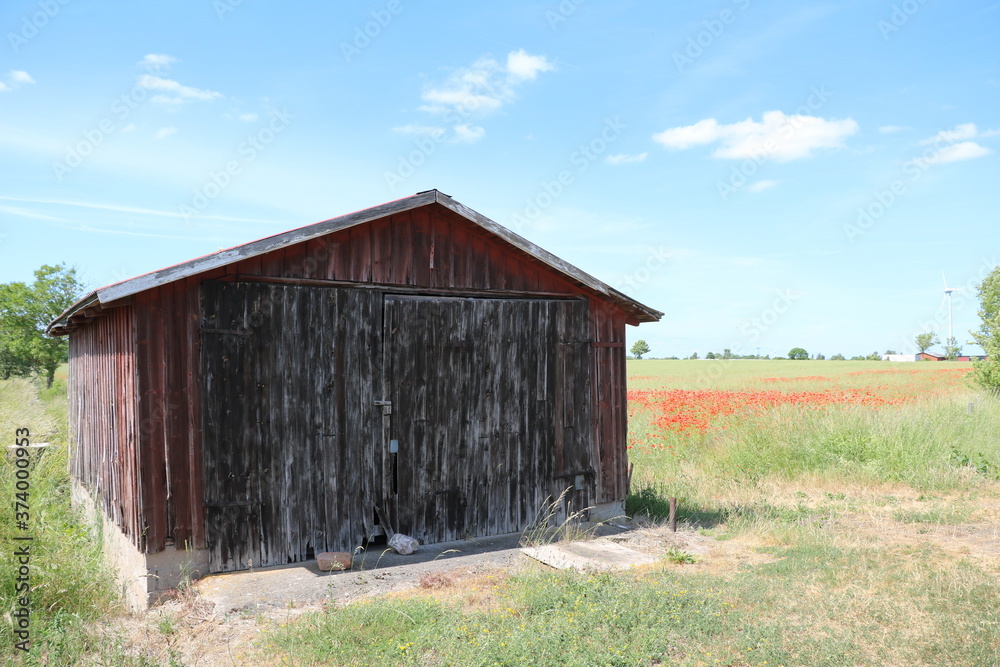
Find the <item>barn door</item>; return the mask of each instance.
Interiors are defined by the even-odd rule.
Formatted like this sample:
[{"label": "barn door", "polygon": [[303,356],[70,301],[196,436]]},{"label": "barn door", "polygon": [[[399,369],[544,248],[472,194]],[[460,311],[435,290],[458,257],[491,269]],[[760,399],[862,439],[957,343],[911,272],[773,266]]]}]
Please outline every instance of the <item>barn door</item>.
[{"label": "barn door", "polygon": [[203,382],[204,501],[210,570],[215,572],[304,561],[323,551],[353,551],[373,530],[373,487],[375,478],[376,416],[374,390],[378,361],[371,349],[380,349],[379,310],[382,298],[369,290],[248,283],[205,282],[202,287],[202,335],[201,358]]},{"label": "barn door", "polygon": [[524,529],[547,499],[579,481],[582,501],[593,487],[593,438],[590,423],[590,346],[586,302],[575,301],[386,296],[384,304],[384,394],[391,405],[383,448],[383,494],[391,529],[431,542],[506,533]]}]

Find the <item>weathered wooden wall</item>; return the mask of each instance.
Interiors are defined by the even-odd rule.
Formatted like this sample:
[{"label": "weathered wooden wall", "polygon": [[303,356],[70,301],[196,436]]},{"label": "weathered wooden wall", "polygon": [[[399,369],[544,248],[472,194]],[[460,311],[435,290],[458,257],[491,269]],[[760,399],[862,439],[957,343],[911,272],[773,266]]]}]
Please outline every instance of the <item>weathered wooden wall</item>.
[{"label": "weathered wooden wall", "polygon": [[135,375],[136,363],[133,330],[133,310],[126,306],[113,309],[74,332],[70,340],[69,414],[74,446],[71,461],[71,472],[95,497],[106,514],[136,545],[140,545],[143,528],[139,498],[140,481],[137,448],[139,440],[139,432],[135,409],[136,385]]},{"label": "weathered wooden wall", "polygon": [[[134,296],[134,361],[136,410],[139,470],[138,503],[132,503],[139,518],[121,519],[121,524],[145,551],[156,552],[173,542],[180,549],[188,540],[200,549],[206,546],[201,410],[203,401],[201,382],[201,283],[206,280],[339,281],[350,283],[399,286],[445,294],[582,296],[588,300],[590,321],[593,442],[596,453],[595,503],[623,500],[626,486],[624,312],[599,298],[579,284],[441,206],[431,205],[348,229],[142,292]],[[95,405],[78,415],[81,427],[97,431],[106,427]],[[112,315],[113,310],[71,333],[84,345],[90,329]]]}]

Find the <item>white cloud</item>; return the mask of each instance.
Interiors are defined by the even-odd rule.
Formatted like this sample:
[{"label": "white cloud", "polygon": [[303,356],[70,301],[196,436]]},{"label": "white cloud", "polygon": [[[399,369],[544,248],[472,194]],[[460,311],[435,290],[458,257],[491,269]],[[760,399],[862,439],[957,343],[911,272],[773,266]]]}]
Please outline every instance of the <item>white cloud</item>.
[{"label": "white cloud", "polygon": [[11,88],[2,82],[0,82],[0,92],[11,92],[13,88]]},{"label": "white cloud", "polygon": [[555,69],[554,65],[543,56],[534,56],[527,53],[523,49],[509,53],[507,57],[507,71],[513,79],[526,81],[535,79],[540,72],[551,71]]},{"label": "white cloud", "polygon": [[796,115],[786,116],[782,111],[768,111],[763,114],[761,123],[748,119],[727,125],[718,123],[717,119],[706,119],[689,126],[670,128],[653,136],[654,140],[667,148],[681,150],[717,142],[721,144],[713,153],[713,157],[725,159],[758,158],[762,155],[772,157],[779,161],[788,161],[808,157],[818,148],[842,148],[844,139],[858,131],[858,124],[852,119],[826,119],[812,116]]},{"label": "white cloud", "polygon": [[178,59],[165,54],[147,54],[138,64],[141,66],[157,69],[164,68],[168,68],[172,64],[178,62]]},{"label": "white cloud", "polygon": [[10,77],[13,82],[19,84],[23,83],[26,84],[34,84],[35,81],[27,72],[18,70],[14,70],[10,72]]},{"label": "white cloud", "polygon": [[889,125],[878,127],[878,132],[885,134],[898,132],[907,129],[901,126]]},{"label": "white cloud", "polygon": [[518,88],[527,82],[535,80],[541,72],[552,71],[556,67],[544,56],[529,54],[523,50],[509,52],[503,64],[490,56],[485,56],[475,61],[472,65],[455,70],[444,81],[427,85],[422,92],[420,110],[433,115],[444,115],[458,120],[454,127],[455,141],[476,141],[485,135],[485,128],[470,125],[467,121],[471,118],[485,116],[495,112],[516,99]]},{"label": "white cloud", "polygon": [[481,139],[485,136],[485,129],[479,126],[475,126],[468,124],[461,124],[454,127],[455,137],[456,141],[468,143],[473,143]]},{"label": "white cloud", "polygon": [[239,120],[245,122],[254,122],[258,120],[259,116],[257,113],[244,113],[239,115]]},{"label": "white cloud", "polygon": [[992,154],[992,150],[974,142],[966,141],[948,146],[927,157],[918,158],[913,162],[918,162],[923,165],[928,165],[948,163],[962,161],[979,158]]},{"label": "white cloud", "polygon": [[191,100],[206,101],[223,97],[220,92],[199,89],[183,85],[176,81],[147,74],[139,77],[139,85],[152,91],[162,91],[167,94],[155,95],[151,100],[163,104],[179,105]]},{"label": "white cloud", "polygon": [[164,139],[176,133],[178,129],[174,126],[169,126],[158,129],[154,136],[156,140],[160,140]]},{"label": "white cloud", "polygon": [[777,181],[764,179],[753,183],[747,186],[747,190],[754,193],[759,192],[774,187],[779,183]]},{"label": "white cloud", "polygon": [[941,142],[950,143],[972,138],[977,136],[978,132],[977,126],[973,123],[968,123],[955,126],[953,129],[939,132],[933,136],[920,142],[921,145],[929,145]]},{"label": "white cloud", "polygon": [[421,136],[440,137],[447,131],[444,127],[436,126],[429,126],[414,124],[409,124],[404,126],[400,126],[392,128],[393,132],[400,134]]},{"label": "white cloud", "polygon": [[605,162],[610,165],[615,166],[627,164],[643,162],[647,157],[648,153],[644,152],[639,154],[618,154],[610,155],[605,158]]}]

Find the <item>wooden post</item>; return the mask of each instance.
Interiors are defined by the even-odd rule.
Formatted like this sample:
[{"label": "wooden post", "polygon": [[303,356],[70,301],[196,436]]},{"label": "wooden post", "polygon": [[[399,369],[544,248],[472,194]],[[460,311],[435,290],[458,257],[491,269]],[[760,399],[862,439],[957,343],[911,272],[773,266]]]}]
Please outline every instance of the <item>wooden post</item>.
[{"label": "wooden post", "polygon": [[670,497],[669,502],[669,522],[670,528],[672,532],[676,532],[677,528],[677,518],[676,514],[677,506],[677,497]]}]

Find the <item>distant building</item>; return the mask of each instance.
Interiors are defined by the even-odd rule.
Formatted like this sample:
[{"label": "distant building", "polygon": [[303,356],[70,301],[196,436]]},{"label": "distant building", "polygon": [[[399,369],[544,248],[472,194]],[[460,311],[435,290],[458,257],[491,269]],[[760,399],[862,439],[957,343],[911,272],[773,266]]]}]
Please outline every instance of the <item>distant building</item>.
[{"label": "distant building", "polygon": [[925,361],[943,361],[947,359],[947,357],[942,355],[937,355],[932,353],[926,352],[922,352],[917,355],[918,360]]},{"label": "distant building", "polygon": [[987,359],[987,355],[965,355],[956,357],[956,360],[961,361],[979,361]]},{"label": "distant building", "polygon": [[914,354],[886,354],[882,356],[882,361],[901,362],[913,362],[918,360],[918,355]]}]

